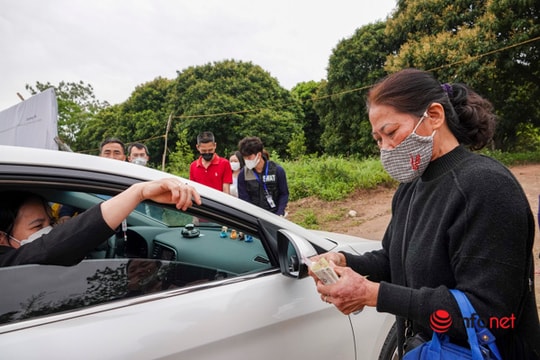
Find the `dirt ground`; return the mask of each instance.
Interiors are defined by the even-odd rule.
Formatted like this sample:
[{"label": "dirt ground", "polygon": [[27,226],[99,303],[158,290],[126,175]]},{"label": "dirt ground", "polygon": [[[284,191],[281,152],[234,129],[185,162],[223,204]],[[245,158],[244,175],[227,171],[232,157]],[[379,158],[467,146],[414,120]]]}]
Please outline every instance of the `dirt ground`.
[{"label": "dirt ground", "polygon": [[[303,199],[289,204],[288,210],[290,220],[295,221],[303,218],[307,213],[314,214],[319,229],[329,231],[344,233],[370,239],[381,240],[390,219],[391,200],[395,189],[381,187],[374,190],[364,190],[358,191],[346,199],[341,201],[327,202],[311,198]],[[540,186],[540,164],[511,167],[511,170],[521,184],[529,200],[535,218],[536,226],[534,253],[536,273],[535,278],[536,296],[540,314],[540,259],[538,255],[540,251],[540,232],[538,228],[538,221]],[[348,214],[352,211],[356,212],[355,217]]]}]

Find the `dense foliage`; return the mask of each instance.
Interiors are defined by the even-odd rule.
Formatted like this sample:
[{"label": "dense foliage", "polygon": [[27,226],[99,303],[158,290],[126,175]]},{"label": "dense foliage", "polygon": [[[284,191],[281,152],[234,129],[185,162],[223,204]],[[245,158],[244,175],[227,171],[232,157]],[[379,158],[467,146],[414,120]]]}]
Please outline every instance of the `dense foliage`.
[{"label": "dense foliage", "polygon": [[[298,84],[290,91],[280,86],[277,80],[260,67],[249,62],[226,60],[188,68],[178,72],[175,79],[157,78],[137,87],[126,102],[111,106],[94,98],[92,86],[81,83],[61,83],[55,87],[58,97],[60,116],[60,137],[76,151],[97,153],[98,145],[105,137],[116,136],[128,143],[142,141],[149,147],[152,165],[182,174],[196,155],[194,144],[199,131],[212,131],[216,136],[219,155],[228,156],[243,136],[259,135],[270,152],[287,161],[306,161],[317,156],[330,155],[339,159],[354,158],[369,158],[377,154],[365,108],[365,95],[370,86],[385,75],[406,67],[415,67],[431,71],[443,82],[464,82],[492,101],[499,116],[499,124],[491,150],[533,152],[540,150],[540,2],[531,0],[398,0],[394,11],[386,20],[359,27],[352,36],[338,42],[329,59],[327,78],[320,82],[310,81]],[[33,93],[53,85],[38,83],[35,88],[28,87]],[[334,173],[330,165],[322,170]]]},{"label": "dense foliage", "polygon": [[367,116],[364,99],[368,88],[381,77],[385,75],[383,68],[386,57],[391,50],[385,31],[385,24],[381,22],[359,28],[353,36],[340,42],[334,50],[329,60],[328,77],[327,82],[322,85],[318,94],[319,98],[315,105],[315,109],[320,116],[323,129],[321,140],[325,152],[334,155],[349,155],[356,154],[367,156],[375,154],[377,150],[371,135],[371,128]]},{"label": "dense foliage", "polygon": [[281,156],[287,156],[286,148],[295,135],[303,131],[300,121],[304,115],[299,103],[294,100],[290,92],[280,86],[278,81],[260,67],[250,63],[228,60],[200,66],[191,67],[179,73],[171,93],[171,104],[174,115],[173,132],[177,134],[186,129],[187,141],[194,149],[197,135],[204,131],[212,131],[216,137],[219,152],[224,156],[237,149],[238,142],[245,136],[259,136],[267,147],[275,151]]},{"label": "dense foliage", "polygon": [[159,77],[137,87],[125,103],[108,107],[100,112],[87,123],[73,148],[79,151],[94,153],[98,152],[100,142],[107,137],[116,137],[121,139],[127,144],[131,142],[141,142],[147,145],[150,153],[150,164],[157,167],[161,162],[165,146],[164,137],[166,131],[168,118],[170,111],[168,104],[171,91],[174,81]]},{"label": "dense foliage", "polygon": [[387,33],[390,38],[398,39],[400,46],[398,53],[388,55],[385,68],[389,73],[407,67],[416,67],[432,71],[441,82],[462,82],[469,85],[492,102],[499,115],[499,124],[495,139],[495,147],[504,150],[515,150],[518,129],[520,124],[540,126],[540,22],[540,3],[536,1],[496,0],[457,1],[453,0],[409,0],[400,2],[400,7],[393,17],[387,21]]}]

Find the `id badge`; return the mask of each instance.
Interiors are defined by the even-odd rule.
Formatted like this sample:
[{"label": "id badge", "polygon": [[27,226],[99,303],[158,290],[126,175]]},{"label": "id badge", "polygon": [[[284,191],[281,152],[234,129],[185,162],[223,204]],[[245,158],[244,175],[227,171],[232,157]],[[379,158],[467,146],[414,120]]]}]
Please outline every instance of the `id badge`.
[{"label": "id badge", "polygon": [[270,208],[275,208],[276,206],[271,195],[270,194],[266,194],[266,198],[268,205],[269,203]]}]

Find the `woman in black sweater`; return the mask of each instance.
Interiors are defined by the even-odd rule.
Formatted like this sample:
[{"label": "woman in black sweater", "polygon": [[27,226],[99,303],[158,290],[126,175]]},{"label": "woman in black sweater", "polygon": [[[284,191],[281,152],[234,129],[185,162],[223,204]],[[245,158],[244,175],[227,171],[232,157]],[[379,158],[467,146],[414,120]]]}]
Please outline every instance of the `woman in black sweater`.
[{"label": "woman in black sweater", "polygon": [[[399,346],[403,345],[405,335],[420,334],[426,339],[431,339],[430,315],[438,309],[446,309],[453,319],[461,319],[459,308],[448,289],[458,289],[464,292],[482,320],[502,320],[487,324],[495,337],[503,359],[540,359],[540,328],[534,293],[534,272],[532,254],[535,226],[529,203],[520,185],[508,169],[493,159],[469,152],[483,147],[492,139],[496,120],[491,104],[464,84],[440,84],[430,73],[413,69],[406,69],[385,77],[371,89],[367,101],[373,136],[381,150],[381,161],[386,171],[400,183],[392,201],[392,218],[383,238],[381,250],[359,255],[344,253],[328,253],[321,255],[333,262],[340,279],[336,284],[326,285],[317,280],[317,288],[323,300],[332,303],[343,313],[348,314],[372,305],[379,311],[395,314],[397,318]],[[462,343],[467,339],[463,322],[455,321],[447,333],[455,343]]]}]

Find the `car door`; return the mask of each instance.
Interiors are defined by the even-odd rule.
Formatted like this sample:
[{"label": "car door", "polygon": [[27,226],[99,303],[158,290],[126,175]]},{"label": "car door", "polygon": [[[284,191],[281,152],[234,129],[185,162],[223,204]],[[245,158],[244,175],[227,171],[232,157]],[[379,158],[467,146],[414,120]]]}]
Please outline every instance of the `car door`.
[{"label": "car door", "polygon": [[[320,300],[310,279],[296,280],[285,277],[273,269],[231,279],[167,290],[127,299],[107,300],[112,292],[99,290],[115,278],[105,271],[115,267],[109,260],[89,260],[73,267],[30,265],[0,269],[0,282],[4,290],[0,296],[3,311],[0,318],[6,320],[15,304],[21,304],[23,316],[0,326],[0,340],[5,358],[86,358],[113,359],[126,358],[143,359],[172,357],[186,359],[219,359],[242,358],[273,359],[277,356],[285,358],[306,355],[314,359],[321,359],[336,356],[341,359],[355,359],[354,341],[348,318]],[[85,282],[91,288],[94,301],[77,296]],[[99,285],[90,281],[94,268],[102,270],[104,280]],[[66,299],[50,311],[63,293]],[[48,289],[51,298],[43,298]]]}]

